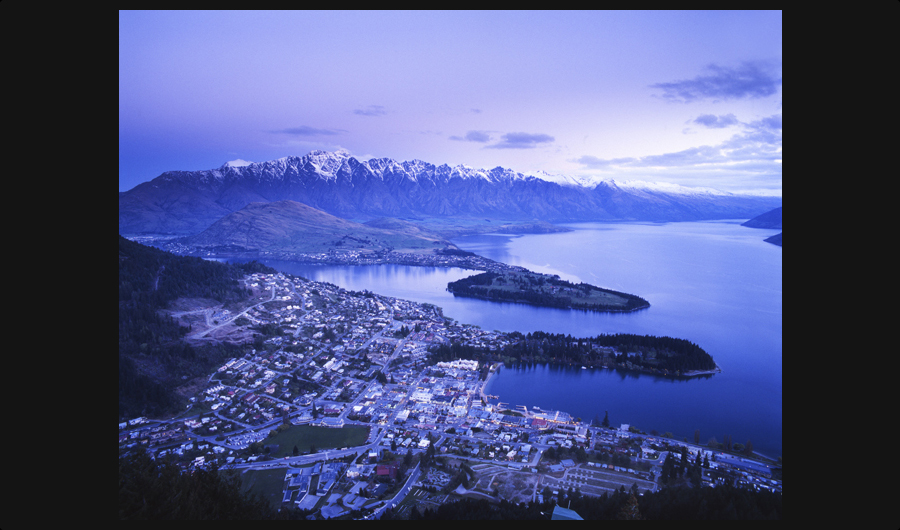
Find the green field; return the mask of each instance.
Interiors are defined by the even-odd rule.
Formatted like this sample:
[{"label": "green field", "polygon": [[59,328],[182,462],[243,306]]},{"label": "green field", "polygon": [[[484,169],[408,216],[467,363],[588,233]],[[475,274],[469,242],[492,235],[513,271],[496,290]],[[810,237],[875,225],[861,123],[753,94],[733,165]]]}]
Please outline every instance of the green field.
[{"label": "green field", "polygon": [[340,429],[305,425],[297,426],[291,425],[273,437],[267,438],[264,442],[266,446],[279,446],[270,455],[274,457],[292,456],[295,444],[301,454],[309,453],[312,446],[318,451],[330,449],[363,445],[368,437],[369,428],[361,426],[346,426]]},{"label": "green field", "polygon": [[266,501],[272,506],[278,508],[281,504],[284,487],[285,475],[288,468],[278,468],[276,469],[254,470],[247,470],[241,474],[241,489],[245,492],[249,492]]}]

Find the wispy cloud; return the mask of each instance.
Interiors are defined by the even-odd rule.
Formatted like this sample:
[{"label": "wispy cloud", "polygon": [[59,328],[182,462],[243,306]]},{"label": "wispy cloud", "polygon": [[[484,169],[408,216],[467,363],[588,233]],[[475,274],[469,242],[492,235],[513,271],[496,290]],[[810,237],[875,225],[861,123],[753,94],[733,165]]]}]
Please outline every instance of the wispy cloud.
[{"label": "wispy cloud", "polygon": [[553,142],[555,138],[547,134],[515,133],[508,133],[503,135],[498,143],[486,146],[486,148],[503,149],[530,149],[545,144]]},{"label": "wispy cloud", "polygon": [[485,143],[491,140],[491,137],[489,133],[484,131],[476,131],[468,131],[464,137],[456,136],[450,136],[449,139],[456,141],[465,141],[474,142]]},{"label": "wispy cloud", "polygon": [[353,110],[353,113],[358,115],[369,116],[380,116],[386,114],[387,112],[384,106],[378,105],[370,105],[363,108]]},{"label": "wispy cloud", "polygon": [[734,114],[729,114],[721,116],[717,116],[710,114],[706,114],[697,117],[693,122],[708,128],[723,128],[738,124],[739,123]]},{"label": "wispy cloud", "polygon": [[586,168],[595,169],[601,169],[613,166],[620,166],[632,163],[638,160],[637,158],[629,157],[625,158],[603,159],[589,155],[584,155],[574,161],[585,166]]},{"label": "wispy cloud", "polygon": [[744,62],[737,68],[730,68],[711,64],[705,69],[712,72],[708,75],[701,75],[691,79],[650,85],[651,88],[657,88],[663,91],[662,97],[671,101],[688,102],[706,99],[724,100],[752,98],[762,98],[775,94],[782,83],[782,79],[774,77],[763,64],[754,62]]},{"label": "wispy cloud", "polygon": [[[744,129],[719,145],[691,147],[680,151],[647,156],[604,159],[590,155],[585,155],[573,160],[588,169],[606,170],[611,169],[646,168],[682,168],[689,167],[696,170],[706,169],[715,170],[736,170],[757,171],[760,167],[771,171],[776,163],[780,166],[782,155],[782,116],[778,114],[748,123],[741,123],[734,117],[734,123],[739,123]],[[715,117],[714,124],[718,124],[723,117]],[[727,114],[725,122],[732,121]]]},{"label": "wispy cloud", "polygon": [[347,133],[348,131],[340,129],[329,129],[317,128],[306,126],[300,126],[298,127],[288,128],[274,131],[272,132],[300,136],[317,136],[338,135]]}]

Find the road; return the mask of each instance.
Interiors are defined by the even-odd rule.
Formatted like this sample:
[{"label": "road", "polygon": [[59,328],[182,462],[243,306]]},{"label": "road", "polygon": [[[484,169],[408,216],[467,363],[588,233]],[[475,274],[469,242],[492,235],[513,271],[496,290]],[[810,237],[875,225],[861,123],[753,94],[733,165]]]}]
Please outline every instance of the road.
[{"label": "road", "polygon": [[259,306],[274,300],[276,291],[275,286],[271,286],[271,298],[248,307],[227,320],[217,325],[214,324],[209,321],[209,316],[212,310],[208,309],[191,312],[173,313],[173,316],[179,316],[183,314],[203,312],[207,315],[207,324],[211,326],[205,330],[201,331],[190,336],[187,338],[194,339],[198,339],[202,338],[211,332],[230,323],[236,319],[242,316],[251,310]]}]

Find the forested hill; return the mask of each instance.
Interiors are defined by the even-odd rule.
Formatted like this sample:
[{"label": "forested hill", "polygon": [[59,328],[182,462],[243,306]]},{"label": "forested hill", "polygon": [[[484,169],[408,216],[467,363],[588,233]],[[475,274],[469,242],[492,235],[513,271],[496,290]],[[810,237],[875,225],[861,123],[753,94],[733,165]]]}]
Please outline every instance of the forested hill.
[{"label": "forested hill", "polygon": [[130,241],[119,235],[119,420],[145,415],[155,416],[173,411],[180,405],[174,391],[182,375],[193,376],[203,373],[222,358],[228,358],[234,348],[226,345],[192,348],[181,341],[186,330],[170,319],[160,316],[158,312],[173,300],[182,297],[214,299],[223,302],[244,299],[248,294],[237,281],[245,275],[256,271],[275,272],[259,263],[232,265],[176,255]]},{"label": "forested hill", "polygon": [[650,303],[638,296],[602,288],[583,283],[575,284],[562,280],[558,276],[524,271],[507,270],[501,273],[489,271],[448,283],[447,290],[457,296],[480,298],[494,301],[523,303],[547,307],[577,309],[604,312],[628,312],[649,307]]}]

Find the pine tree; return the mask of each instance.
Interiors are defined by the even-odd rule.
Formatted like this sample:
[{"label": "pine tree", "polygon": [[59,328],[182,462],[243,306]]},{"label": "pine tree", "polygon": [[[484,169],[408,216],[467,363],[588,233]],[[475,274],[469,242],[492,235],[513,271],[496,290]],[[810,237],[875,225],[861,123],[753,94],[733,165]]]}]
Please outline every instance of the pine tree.
[{"label": "pine tree", "polygon": [[617,520],[641,520],[642,518],[635,495],[632,492],[628,497],[625,503],[618,513]]}]

